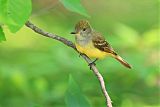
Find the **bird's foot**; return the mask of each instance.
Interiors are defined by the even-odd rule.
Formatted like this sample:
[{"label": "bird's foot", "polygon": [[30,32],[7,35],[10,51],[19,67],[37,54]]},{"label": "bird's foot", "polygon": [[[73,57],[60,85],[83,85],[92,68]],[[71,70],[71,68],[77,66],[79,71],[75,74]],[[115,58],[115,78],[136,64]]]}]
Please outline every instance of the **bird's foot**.
[{"label": "bird's foot", "polygon": [[85,54],[79,52],[79,57],[80,57]]},{"label": "bird's foot", "polygon": [[79,58],[82,54],[83,53],[79,53]]},{"label": "bird's foot", "polygon": [[89,67],[90,65],[90,71],[91,69],[91,65],[94,65],[95,67],[96,63],[95,63],[98,59],[97,57],[96,59],[88,64]]}]

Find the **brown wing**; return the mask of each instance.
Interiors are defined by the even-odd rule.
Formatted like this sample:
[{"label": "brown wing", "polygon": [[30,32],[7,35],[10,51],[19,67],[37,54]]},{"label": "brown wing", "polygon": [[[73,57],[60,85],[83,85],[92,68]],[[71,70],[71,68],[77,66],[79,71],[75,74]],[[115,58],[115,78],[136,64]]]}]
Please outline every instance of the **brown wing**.
[{"label": "brown wing", "polygon": [[93,35],[92,41],[94,46],[100,50],[102,51],[116,55],[117,55],[114,51],[112,47],[110,45],[100,33],[98,33],[94,32]]},{"label": "brown wing", "polygon": [[113,49],[107,41],[105,41],[105,39],[101,34],[97,33],[95,33],[91,34],[95,37],[92,38],[92,41],[95,47],[100,50],[105,52],[110,53],[115,56],[112,56],[120,62],[120,63],[129,68],[131,68],[131,65],[130,65],[118,55],[115,53]]}]

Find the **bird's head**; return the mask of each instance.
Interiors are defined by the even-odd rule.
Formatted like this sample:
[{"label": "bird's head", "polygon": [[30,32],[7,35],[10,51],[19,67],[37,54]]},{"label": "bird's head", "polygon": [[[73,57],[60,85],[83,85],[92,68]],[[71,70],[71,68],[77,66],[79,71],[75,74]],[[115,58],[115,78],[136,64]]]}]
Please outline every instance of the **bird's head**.
[{"label": "bird's head", "polygon": [[90,32],[91,34],[92,29],[88,21],[86,20],[81,20],[76,24],[75,29],[75,31],[70,33],[73,34],[79,34],[83,36],[85,36],[89,34]]}]

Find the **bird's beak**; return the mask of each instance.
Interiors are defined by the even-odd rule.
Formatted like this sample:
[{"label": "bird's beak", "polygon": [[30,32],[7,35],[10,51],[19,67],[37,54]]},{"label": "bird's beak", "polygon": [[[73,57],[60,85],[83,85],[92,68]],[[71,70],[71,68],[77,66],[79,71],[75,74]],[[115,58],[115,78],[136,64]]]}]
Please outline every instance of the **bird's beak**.
[{"label": "bird's beak", "polygon": [[69,34],[76,34],[76,32],[72,32]]}]

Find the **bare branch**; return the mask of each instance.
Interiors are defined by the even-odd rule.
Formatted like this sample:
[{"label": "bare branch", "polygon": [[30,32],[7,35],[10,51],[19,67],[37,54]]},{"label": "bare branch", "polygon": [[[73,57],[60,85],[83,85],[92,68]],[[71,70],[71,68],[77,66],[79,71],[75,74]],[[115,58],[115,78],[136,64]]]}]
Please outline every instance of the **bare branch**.
[{"label": "bare branch", "polygon": [[[25,25],[37,33],[43,36],[45,36],[59,41],[72,48],[77,52],[79,53],[76,48],[74,44],[70,41],[62,37],[55,34],[49,33],[39,28],[30,22],[28,20]],[[100,83],[101,89],[105,97],[106,101],[106,106],[111,107],[112,107],[112,102],[107,91],[106,90],[105,84],[104,80],[102,76],[99,72],[95,65],[93,64],[90,65],[91,69],[99,81]],[[85,60],[88,64],[91,62],[92,62],[90,58],[84,54],[80,54]]]}]

